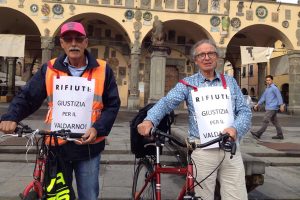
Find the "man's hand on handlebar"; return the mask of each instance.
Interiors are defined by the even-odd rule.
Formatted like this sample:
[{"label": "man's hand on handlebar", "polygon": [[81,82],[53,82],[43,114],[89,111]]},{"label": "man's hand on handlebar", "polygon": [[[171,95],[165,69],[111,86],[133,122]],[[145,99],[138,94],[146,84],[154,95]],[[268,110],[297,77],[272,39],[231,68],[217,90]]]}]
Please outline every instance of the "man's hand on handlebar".
[{"label": "man's hand on handlebar", "polygon": [[13,121],[1,121],[0,124],[0,131],[4,132],[5,134],[9,134],[13,133],[17,126],[17,123]]},{"label": "man's hand on handlebar", "polygon": [[223,131],[223,133],[228,133],[230,136],[229,140],[231,140],[235,141],[236,139],[237,132],[235,128],[231,127],[227,128],[226,127]]},{"label": "man's hand on handlebar", "polygon": [[88,129],[86,133],[82,136],[81,140],[77,140],[77,141],[75,140],[74,142],[79,145],[89,144],[95,142],[95,141],[97,137],[97,130],[95,128],[91,127],[92,128]]},{"label": "man's hand on handlebar", "polygon": [[150,132],[153,127],[153,126],[152,122],[148,120],[145,120],[137,126],[138,131],[140,135],[145,136],[150,136]]}]

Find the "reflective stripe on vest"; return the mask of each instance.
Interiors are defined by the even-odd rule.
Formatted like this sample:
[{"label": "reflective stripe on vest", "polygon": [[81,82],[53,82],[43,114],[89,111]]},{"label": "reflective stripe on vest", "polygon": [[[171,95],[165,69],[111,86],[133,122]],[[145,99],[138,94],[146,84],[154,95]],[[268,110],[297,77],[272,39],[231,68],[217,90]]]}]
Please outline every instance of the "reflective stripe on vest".
[{"label": "reflective stripe on vest", "polygon": [[[97,60],[99,66],[95,68],[88,70],[87,70],[83,73],[81,77],[87,78],[88,80],[95,79],[95,83],[96,87],[95,87],[93,103],[92,108],[92,113],[91,122],[93,123],[101,116],[101,112],[103,108],[103,104],[102,97],[104,89],[106,62],[102,60]],[[50,124],[52,120],[53,102],[53,82],[54,78],[58,78],[61,76],[68,76],[67,72],[63,72],[53,68],[56,58],[49,61],[46,73],[46,78],[45,76],[47,94],[48,108],[48,112],[46,116],[45,123],[46,123]],[[92,143],[97,143],[105,139],[104,135],[103,137],[97,137],[97,139]],[[61,139],[59,139],[59,145],[66,143],[66,141]],[[54,144],[54,142],[51,143]]]}]

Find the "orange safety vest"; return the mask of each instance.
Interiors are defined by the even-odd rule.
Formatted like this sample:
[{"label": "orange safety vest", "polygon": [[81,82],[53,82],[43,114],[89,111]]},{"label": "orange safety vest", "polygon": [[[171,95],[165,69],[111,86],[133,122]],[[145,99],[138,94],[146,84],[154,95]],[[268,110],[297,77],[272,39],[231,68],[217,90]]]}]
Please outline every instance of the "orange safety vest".
[{"label": "orange safety vest", "polygon": [[[87,70],[82,74],[82,77],[89,79],[87,80],[95,79],[95,87],[93,103],[92,108],[92,113],[91,122],[94,123],[101,116],[101,112],[104,106],[103,104],[102,97],[104,89],[106,62],[102,60],[97,60],[97,61],[99,65],[98,67]],[[46,78],[45,76],[47,94],[48,108],[48,112],[45,121],[45,123],[51,124],[52,119],[53,103],[53,82],[54,78],[58,78],[61,76],[68,76],[67,72],[63,72],[53,68],[53,64],[55,63],[56,57],[48,62],[48,67],[46,73]],[[104,140],[106,136],[101,136],[103,137],[97,137],[95,141],[92,143],[98,143]],[[67,141],[66,140],[58,139],[58,144],[61,145],[66,143]],[[49,144],[50,140],[49,141],[49,137],[46,141],[47,144]],[[52,143],[50,144],[54,144],[54,140],[50,142]]]}]

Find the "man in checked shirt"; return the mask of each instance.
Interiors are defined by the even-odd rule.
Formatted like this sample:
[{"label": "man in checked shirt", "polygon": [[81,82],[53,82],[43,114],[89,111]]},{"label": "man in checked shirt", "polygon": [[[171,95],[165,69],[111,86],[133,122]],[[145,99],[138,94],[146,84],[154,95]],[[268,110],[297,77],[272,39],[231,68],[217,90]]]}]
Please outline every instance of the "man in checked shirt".
[{"label": "man in checked shirt", "polygon": [[229,133],[232,141],[236,142],[237,146],[236,154],[230,160],[230,153],[219,148],[218,144],[204,149],[196,149],[192,154],[192,158],[195,162],[195,167],[198,169],[196,178],[198,182],[205,180],[201,183],[202,189],[199,187],[195,187],[196,196],[200,196],[202,199],[213,200],[216,181],[218,179],[221,186],[221,194],[222,200],[248,200],[245,182],[245,176],[244,167],[239,146],[239,142],[251,127],[251,111],[245,101],[242,93],[234,78],[216,72],[218,57],[218,51],[215,43],[210,40],[205,39],[196,43],[193,47],[191,53],[195,63],[199,68],[199,72],[191,76],[179,81],[176,85],[166,96],[159,100],[153,108],[147,112],[147,116],[143,122],[138,125],[138,130],[141,135],[148,136],[151,128],[157,126],[164,115],[170,112],[177,107],[184,99],[188,108],[189,118],[189,126],[188,137],[194,139],[200,140],[200,143],[204,143],[215,138],[220,134]]}]

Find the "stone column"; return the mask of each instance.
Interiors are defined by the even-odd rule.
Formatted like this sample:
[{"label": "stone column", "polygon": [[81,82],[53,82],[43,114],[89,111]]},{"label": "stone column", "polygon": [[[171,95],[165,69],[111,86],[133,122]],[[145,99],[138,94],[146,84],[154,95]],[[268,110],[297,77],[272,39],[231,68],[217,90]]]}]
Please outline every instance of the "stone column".
[{"label": "stone column", "polygon": [[146,105],[148,102],[150,91],[150,72],[151,64],[150,64],[151,62],[149,58],[148,57],[145,61],[144,76],[144,104]]},{"label": "stone column", "polygon": [[128,109],[132,110],[140,108],[139,107],[139,92],[138,88],[139,78],[139,66],[140,62],[141,46],[140,40],[142,24],[141,22],[142,12],[138,9],[135,13],[135,20],[137,20],[133,23],[134,31],[134,42],[132,46],[131,53],[131,60],[130,81],[130,86],[129,84],[130,91],[128,99]]},{"label": "stone column", "polygon": [[46,36],[42,36],[41,39],[42,56],[42,61],[41,63],[43,64],[50,60],[52,55],[52,50],[54,47],[53,37]]},{"label": "stone column", "polygon": [[300,51],[295,50],[288,53],[289,67],[289,99],[288,112],[291,114],[300,115],[300,95],[299,91],[300,85]]},{"label": "stone column", "polygon": [[267,67],[267,63],[258,63],[258,90],[257,92],[258,98],[262,95],[266,87],[265,82],[265,77],[267,72],[266,71]]},{"label": "stone column", "polygon": [[15,94],[15,82],[16,66],[16,58],[12,57],[8,57],[10,58],[7,58],[8,64],[8,93],[7,92],[8,101],[10,101]]},{"label": "stone column", "polygon": [[156,102],[166,94],[164,94],[165,84],[165,74],[166,62],[166,58],[170,52],[170,48],[163,46],[153,46],[152,48],[150,74],[150,92],[149,96],[148,103],[154,103]]},{"label": "stone column", "polygon": [[220,73],[224,73],[224,67],[226,52],[227,49],[225,48],[218,47],[219,58],[218,61],[216,71]]},{"label": "stone column", "polygon": [[140,54],[140,51],[136,52],[132,51],[131,56],[131,61],[130,80],[130,93],[128,99],[128,109],[132,110],[134,109],[138,109],[139,107],[139,92],[138,87],[139,77],[138,79],[139,73]]}]

